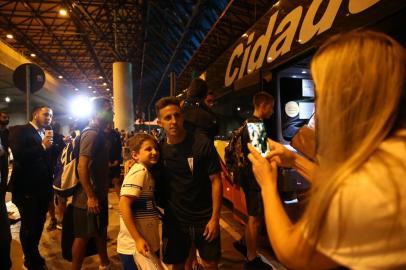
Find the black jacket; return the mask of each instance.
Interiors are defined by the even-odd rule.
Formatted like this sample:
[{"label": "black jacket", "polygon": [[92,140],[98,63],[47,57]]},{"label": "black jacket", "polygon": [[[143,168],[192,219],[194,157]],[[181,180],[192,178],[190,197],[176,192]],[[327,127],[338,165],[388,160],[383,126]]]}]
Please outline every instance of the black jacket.
[{"label": "black jacket", "polygon": [[41,137],[31,124],[27,124],[25,125],[19,125],[10,128],[10,132],[9,141],[14,159],[13,164],[13,169],[10,181],[11,181],[13,197],[14,199],[14,195],[39,195],[49,193],[52,189],[52,179],[51,150],[44,150]]}]

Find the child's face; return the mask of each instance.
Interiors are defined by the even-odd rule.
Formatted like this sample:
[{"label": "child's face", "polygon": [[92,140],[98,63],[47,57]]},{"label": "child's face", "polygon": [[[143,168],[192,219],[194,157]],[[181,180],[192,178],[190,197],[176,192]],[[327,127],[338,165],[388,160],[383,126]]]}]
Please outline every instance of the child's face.
[{"label": "child's face", "polygon": [[157,147],[157,146],[154,142],[150,140],[145,140],[142,144],[140,149],[138,153],[134,153],[134,157],[136,161],[143,164],[148,167],[149,167],[157,163],[159,159],[159,153]]}]

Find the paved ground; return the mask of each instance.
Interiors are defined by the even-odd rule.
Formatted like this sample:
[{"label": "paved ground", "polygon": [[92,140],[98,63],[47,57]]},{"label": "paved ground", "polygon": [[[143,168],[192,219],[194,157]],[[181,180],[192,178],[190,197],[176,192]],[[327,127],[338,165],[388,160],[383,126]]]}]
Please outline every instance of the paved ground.
[{"label": "paved ground", "polygon": [[[222,212],[221,227],[222,249],[222,257],[219,268],[226,270],[238,270],[243,269],[243,264],[244,258],[233,248],[232,243],[236,240],[240,238],[243,231],[243,226],[235,221],[232,211],[228,207],[223,207]],[[44,231],[40,245],[40,252],[45,257],[48,270],[61,270],[70,269],[70,263],[62,258],[60,244],[61,231],[57,230],[50,232]],[[109,220],[108,235],[109,239],[108,246],[108,253],[112,263],[111,269],[121,269],[121,265],[116,250],[116,238],[118,233],[119,227],[118,200],[116,195],[110,191],[109,196],[110,203],[114,206],[109,211]],[[12,255],[13,269],[18,270],[22,269],[23,256],[18,236],[20,224],[19,222],[11,226],[13,238],[12,245]],[[83,269],[93,270],[98,268],[98,256],[92,256],[85,259]],[[261,252],[266,260],[274,266],[274,269],[285,269],[268,253],[266,247]],[[9,195],[6,199],[10,200]]]}]

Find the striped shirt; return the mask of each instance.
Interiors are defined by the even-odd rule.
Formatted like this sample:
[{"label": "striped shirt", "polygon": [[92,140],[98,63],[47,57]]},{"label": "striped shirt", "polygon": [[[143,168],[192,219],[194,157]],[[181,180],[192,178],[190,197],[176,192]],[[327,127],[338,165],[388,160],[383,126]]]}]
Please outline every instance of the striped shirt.
[{"label": "striped shirt", "polygon": [[[125,177],[120,192],[120,196],[126,196],[137,197],[131,206],[134,219],[137,229],[144,238],[149,244],[152,250],[159,249],[159,234],[158,230],[159,220],[158,212],[156,209],[154,199],[154,191],[155,183],[153,177],[142,164],[135,163]],[[117,242],[117,252],[124,254],[133,254],[135,248],[135,244],[123,221],[122,217],[120,215],[120,230]]]}]

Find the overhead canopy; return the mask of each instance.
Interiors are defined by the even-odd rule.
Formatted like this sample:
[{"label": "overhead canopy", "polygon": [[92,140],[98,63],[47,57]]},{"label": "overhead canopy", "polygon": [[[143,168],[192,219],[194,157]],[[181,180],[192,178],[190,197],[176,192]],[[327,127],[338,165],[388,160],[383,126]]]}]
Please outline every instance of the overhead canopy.
[{"label": "overhead canopy", "polygon": [[[198,73],[204,70],[226,49],[232,44],[259,18],[277,1],[257,0],[204,0],[188,1],[98,0],[32,0],[10,1],[6,0],[0,2],[0,39],[22,55],[41,66],[55,78],[60,77],[61,82],[68,88],[68,95],[75,92],[76,87],[79,92],[97,95],[112,95],[112,63],[116,61],[128,61],[133,63],[134,93],[135,109],[140,112],[145,111],[146,106],[158,98],[169,94],[168,75],[173,71],[178,77],[178,89],[184,88],[190,81],[192,72]],[[8,39],[6,34],[12,34],[14,38]]]}]

